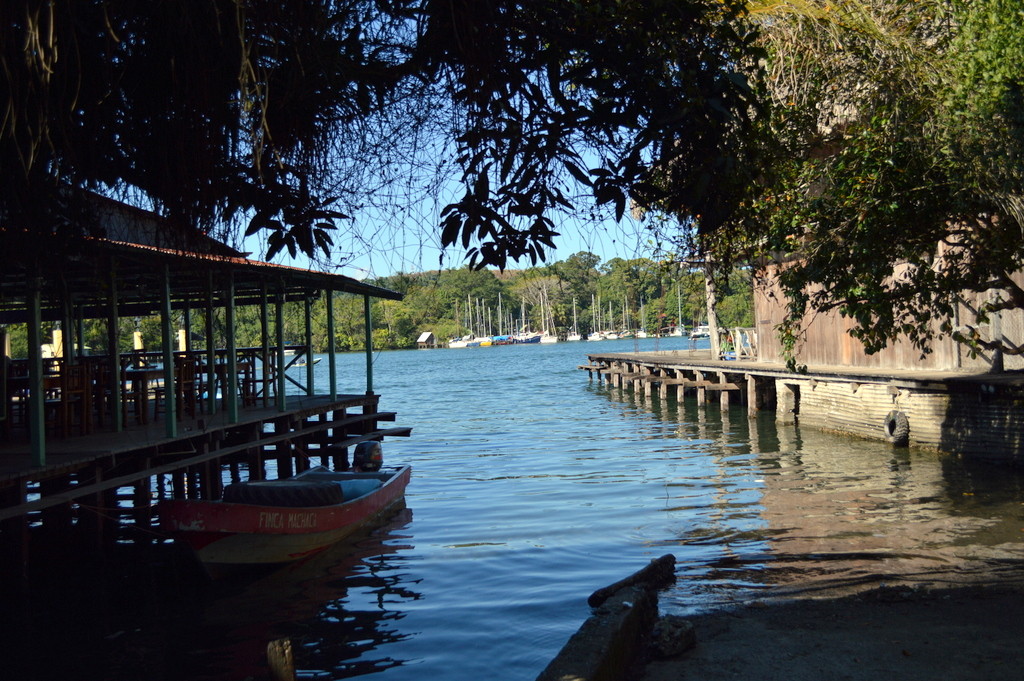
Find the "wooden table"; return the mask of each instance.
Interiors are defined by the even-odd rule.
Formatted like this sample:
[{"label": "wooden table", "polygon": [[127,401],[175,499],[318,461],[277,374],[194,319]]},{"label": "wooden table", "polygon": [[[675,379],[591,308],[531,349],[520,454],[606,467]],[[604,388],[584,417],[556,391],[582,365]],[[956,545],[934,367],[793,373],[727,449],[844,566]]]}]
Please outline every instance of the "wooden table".
[{"label": "wooden table", "polygon": [[124,378],[131,383],[131,392],[137,397],[138,413],[137,417],[141,423],[146,424],[149,419],[149,392],[150,380],[161,379],[165,376],[163,367],[148,366],[146,367],[128,367],[123,372]]}]

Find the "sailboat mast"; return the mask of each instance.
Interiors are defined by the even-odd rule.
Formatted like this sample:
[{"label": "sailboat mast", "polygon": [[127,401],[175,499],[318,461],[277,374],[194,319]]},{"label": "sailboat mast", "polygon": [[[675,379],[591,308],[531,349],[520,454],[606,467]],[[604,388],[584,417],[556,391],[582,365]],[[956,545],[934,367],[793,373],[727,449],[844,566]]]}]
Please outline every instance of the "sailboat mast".
[{"label": "sailboat mast", "polygon": [[681,304],[681,299],[679,283],[677,279],[677,326],[679,326],[681,332],[682,330]]},{"label": "sailboat mast", "polygon": [[548,333],[547,324],[546,297],[543,287],[541,290],[540,302],[541,310],[541,327],[540,329],[541,333],[546,335]]}]

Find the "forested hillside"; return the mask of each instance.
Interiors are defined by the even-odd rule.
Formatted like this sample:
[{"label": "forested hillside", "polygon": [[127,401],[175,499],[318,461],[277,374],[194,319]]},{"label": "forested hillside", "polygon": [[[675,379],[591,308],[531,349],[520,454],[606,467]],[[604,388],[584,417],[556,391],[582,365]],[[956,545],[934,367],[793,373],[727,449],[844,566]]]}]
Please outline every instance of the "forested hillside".
[{"label": "forested hillside", "polygon": [[[643,330],[650,334],[680,324],[690,327],[706,318],[704,277],[699,269],[668,268],[652,260],[615,258],[604,263],[593,253],[582,252],[547,266],[505,272],[465,269],[392,276],[374,283],[405,293],[404,301],[387,301],[375,304],[375,343],[382,347],[412,347],[421,331],[432,331],[441,340],[473,333],[481,335],[508,334],[523,328],[566,335],[574,326],[574,309],[577,330],[584,335],[596,329]],[[750,272],[736,269],[719,292],[719,321],[724,326],[749,326],[753,323]]]},{"label": "forested hillside", "polygon": [[[472,333],[487,335],[512,332],[524,327],[564,335],[573,327],[575,306],[578,331],[584,335],[595,329],[644,330],[651,334],[681,323],[687,327],[705,320],[705,287],[702,271],[667,266],[649,259],[613,259],[603,263],[593,253],[583,252],[546,266],[514,271],[456,269],[392,275],[372,283],[404,293],[403,301],[374,301],[372,307],[375,349],[413,348],[420,333],[431,330],[440,341]],[[727,282],[720,282],[718,313],[721,326],[750,326],[752,322],[751,284],[748,270],[734,269]],[[335,344],[340,351],[363,350],[363,298],[338,294],[335,299]],[[140,332],[145,349],[159,350],[160,326],[158,317],[121,320],[120,352],[132,350],[134,332]],[[259,306],[238,308],[236,336],[239,347],[262,345],[263,326]],[[305,305],[298,301],[284,305],[285,338],[287,343],[303,343],[305,334]],[[311,306],[314,351],[323,351],[327,346],[326,309],[321,299]],[[85,344],[93,354],[107,352],[105,321],[101,320],[84,321]],[[196,309],[188,315],[194,345],[201,348],[205,326],[205,310]],[[25,325],[12,325],[9,329],[14,357],[26,356]],[[215,345],[225,344],[223,310],[214,318]],[[274,305],[268,307],[269,338],[273,341],[276,325]],[[175,328],[185,328],[185,312],[175,311]],[[51,337],[53,324],[45,324],[42,337]]]}]

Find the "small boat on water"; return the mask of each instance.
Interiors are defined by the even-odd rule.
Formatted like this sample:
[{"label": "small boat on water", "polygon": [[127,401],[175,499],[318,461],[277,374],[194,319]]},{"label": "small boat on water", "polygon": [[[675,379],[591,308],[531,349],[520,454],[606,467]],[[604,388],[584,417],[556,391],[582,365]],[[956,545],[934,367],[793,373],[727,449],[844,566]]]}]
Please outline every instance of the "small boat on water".
[{"label": "small boat on water", "polygon": [[161,530],[190,547],[213,577],[237,567],[288,563],[313,555],[365,527],[385,519],[388,515],[401,509],[411,474],[411,467],[381,468],[379,442],[366,442],[356,449],[352,471],[332,471],[323,467],[313,468],[283,480],[238,482],[226,485],[222,499],[217,501],[181,499],[161,501],[158,506]]},{"label": "small boat on water", "polygon": [[523,330],[513,336],[514,343],[520,344],[523,343],[541,343],[541,334],[527,330]]},{"label": "small boat on water", "polygon": [[701,324],[694,327],[690,334],[690,339],[706,338],[710,338],[710,327],[705,324]]},{"label": "small boat on water", "polygon": [[[304,367],[309,365],[310,363],[303,359],[294,362],[289,366],[294,367]],[[322,359],[321,357],[314,357],[311,363],[314,365],[318,364]]]}]

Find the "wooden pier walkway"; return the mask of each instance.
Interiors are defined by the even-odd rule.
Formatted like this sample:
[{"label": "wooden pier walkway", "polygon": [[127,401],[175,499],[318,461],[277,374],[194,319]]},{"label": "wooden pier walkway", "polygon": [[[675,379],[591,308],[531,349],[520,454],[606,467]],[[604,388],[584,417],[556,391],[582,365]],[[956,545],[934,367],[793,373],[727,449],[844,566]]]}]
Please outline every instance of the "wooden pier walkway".
[{"label": "wooden pier walkway", "polygon": [[1024,372],[993,373],[975,370],[948,371],[832,366],[816,366],[804,372],[793,372],[780,362],[714,359],[708,349],[627,353],[588,353],[588,363],[578,366],[592,377],[615,386],[667,397],[674,388],[679,399],[692,394],[700,405],[716,394],[722,407],[729,407],[734,399],[745,405],[751,417],[762,411],[774,411],[777,423],[784,424],[796,422],[865,437],[1024,464],[1024,415],[1016,406],[1024,397]]},{"label": "wooden pier walkway", "polygon": [[757,384],[751,372],[764,377],[783,374],[786,370],[784,365],[769,365],[749,361],[713,360],[710,350],[680,350],[676,351],[655,351],[635,353],[588,353],[588,364],[579,366],[591,376],[617,387],[632,387],[649,395],[656,389],[662,397],[667,397],[670,389],[675,389],[680,398],[690,390],[696,396],[698,404],[706,403],[708,393],[718,393],[721,404],[727,407],[731,402],[731,394],[740,394],[740,399],[758,409],[763,402],[755,395]]}]

